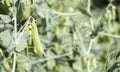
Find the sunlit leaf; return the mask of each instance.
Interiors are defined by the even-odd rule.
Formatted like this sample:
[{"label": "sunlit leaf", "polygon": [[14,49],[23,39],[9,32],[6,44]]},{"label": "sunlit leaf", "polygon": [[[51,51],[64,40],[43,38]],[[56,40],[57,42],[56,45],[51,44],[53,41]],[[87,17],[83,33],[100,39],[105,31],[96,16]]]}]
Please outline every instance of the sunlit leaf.
[{"label": "sunlit leaf", "polygon": [[55,60],[51,60],[47,62],[47,68],[51,70],[55,67],[56,63],[55,64]]},{"label": "sunlit leaf", "polygon": [[18,51],[18,52],[22,50],[23,50],[28,47],[27,44],[28,35],[24,33],[23,34],[20,38],[16,43],[16,51]]},{"label": "sunlit leaf", "polygon": [[0,16],[1,20],[5,22],[5,23],[9,23],[11,20],[10,16],[6,15],[4,15],[0,14]]},{"label": "sunlit leaf", "polygon": [[9,46],[10,42],[12,38],[9,30],[6,30],[0,33],[0,40],[3,42],[0,44],[6,47]]},{"label": "sunlit leaf", "polygon": [[40,5],[36,5],[36,9],[38,14],[41,18],[45,18],[48,13],[49,9],[49,7],[44,3]]}]

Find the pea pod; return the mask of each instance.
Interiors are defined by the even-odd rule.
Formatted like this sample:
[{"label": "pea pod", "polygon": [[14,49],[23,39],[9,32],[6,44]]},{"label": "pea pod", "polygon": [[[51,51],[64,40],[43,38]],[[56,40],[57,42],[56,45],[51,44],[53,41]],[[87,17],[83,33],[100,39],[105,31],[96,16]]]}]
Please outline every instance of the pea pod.
[{"label": "pea pod", "polygon": [[24,8],[23,13],[24,18],[26,19],[30,16],[31,12],[31,5],[29,4],[25,4]]},{"label": "pea pod", "polygon": [[9,0],[5,0],[4,2],[6,5],[8,9],[12,15],[15,14],[13,8],[12,8]]},{"label": "pea pod", "polygon": [[45,55],[43,48],[42,50],[42,45],[40,41],[40,39],[38,33],[37,27],[34,19],[33,19],[32,23],[31,26],[32,24],[32,29],[31,30],[32,34],[33,42],[35,49],[36,52],[41,55]]}]

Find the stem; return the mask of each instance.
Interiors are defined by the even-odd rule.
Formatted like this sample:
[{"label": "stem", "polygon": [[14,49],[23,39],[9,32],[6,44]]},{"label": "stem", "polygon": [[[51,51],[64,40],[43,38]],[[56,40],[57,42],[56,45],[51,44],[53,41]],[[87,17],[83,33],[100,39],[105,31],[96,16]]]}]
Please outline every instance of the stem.
[{"label": "stem", "polygon": [[[17,38],[17,21],[16,14],[16,10],[14,15],[13,13],[13,15],[14,27],[14,38],[15,48],[16,46],[17,40],[16,42]],[[14,53],[13,65],[12,72],[15,72],[16,62],[16,52],[14,51],[13,55]]]},{"label": "stem", "polygon": [[14,55],[13,66],[12,72],[15,72],[16,62],[16,53],[14,51]]},{"label": "stem", "polygon": [[[92,48],[93,43],[93,39],[90,40],[92,41],[90,41],[88,49],[87,54],[90,55],[90,52]],[[87,72],[90,72],[90,58],[88,56],[87,65]]]},{"label": "stem", "polygon": [[17,32],[17,20],[15,15],[13,16],[14,24],[14,37],[15,35],[14,39],[16,45]]},{"label": "stem", "polygon": [[88,13],[90,13],[91,1],[92,0],[88,0],[87,9]]},{"label": "stem", "polygon": [[94,19],[90,18],[91,29],[94,31],[95,30],[93,20]]},{"label": "stem", "polygon": [[[87,52],[88,55],[90,55],[90,52],[92,48],[93,43],[93,39],[91,39],[89,45]],[[88,13],[91,14],[91,10],[90,12],[91,8],[90,10],[91,6],[91,0],[88,0],[87,9]],[[91,72],[90,69],[90,63],[91,65],[90,60],[90,58],[88,56],[87,65],[87,72]],[[93,20],[94,19],[90,18],[90,22],[92,30],[94,30],[94,27]]]},{"label": "stem", "polygon": [[89,54],[91,50],[93,42],[93,39],[91,39],[89,46],[87,53]]},{"label": "stem", "polygon": [[72,52],[70,52],[65,54],[54,56],[55,57],[44,58],[46,59],[41,59],[32,63],[32,64],[36,64],[40,62],[44,62],[45,61],[55,59],[67,56],[72,55]]},{"label": "stem", "polygon": [[90,72],[90,60],[88,60],[87,63],[87,72]]},{"label": "stem", "polygon": [[99,32],[99,35],[103,35],[111,37],[120,39],[120,36],[118,35],[111,34],[102,32]]},{"label": "stem", "polygon": [[76,32],[77,36],[78,35],[80,43],[80,46],[85,53],[87,52],[84,42],[84,39],[83,41],[82,37],[77,28],[75,28]]},{"label": "stem", "polygon": [[71,16],[75,15],[79,15],[82,14],[78,12],[72,13],[65,13],[59,12],[52,10],[53,13],[58,15],[65,16]]}]

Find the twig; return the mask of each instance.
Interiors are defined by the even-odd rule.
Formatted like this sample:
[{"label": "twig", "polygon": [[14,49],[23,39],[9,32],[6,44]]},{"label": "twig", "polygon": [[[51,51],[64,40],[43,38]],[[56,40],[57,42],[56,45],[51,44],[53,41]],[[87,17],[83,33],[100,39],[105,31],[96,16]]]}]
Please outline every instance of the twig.
[{"label": "twig", "polygon": [[14,21],[14,40],[16,44],[17,32],[17,20],[15,15],[14,15],[12,20]]},{"label": "twig", "polygon": [[[93,39],[90,40],[92,41],[90,41],[87,53],[89,55],[92,48],[93,43]],[[88,57],[87,64],[87,69],[88,71],[86,72],[90,72],[90,59]]]},{"label": "twig", "polygon": [[33,64],[37,64],[37,63],[49,60],[55,59],[67,56],[72,55],[72,52],[64,54],[61,55],[58,55],[53,57],[49,57],[47,58],[41,59],[32,63]]},{"label": "twig", "polygon": [[93,39],[91,39],[88,49],[87,53],[89,54],[91,50],[93,42]]},{"label": "twig", "polygon": [[[93,39],[91,39],[89,45],[87,52],[88,55],[89,55],[92,48],[93,43]],[[91,14],[91,10],[90,12],[91,8],[90,10],[91,6],[91,0],[88,0],[87,9],[88,13]],[[90,69],[90,63],[91,65],[90,60],[90,58],[88,56],[87,64],[87,72],[91,72]],[[90,21],[92,30],[94,30],[94,26],[92,18],[90,18]]]},{"label": "twig", "polygon": [[76,26],[75,31],[76,29],[76,34],[77,34],[79,38],[80,44],[79,44],[85,54],[87,52],[84,42],[81,35],[78,30]]},{"label": "twig", "polygon": [[100,32],[97,34],[102,35],[103,35],[115,38],[120,38],[120,36],[118,35],[109,34],[109,33]]},{"label": "twig", "polygon": [[87,10],[90,14],[90,12],[91,8],[90,10],[91,6],[91,0],[88,0],[87,9]]},{"label": "twig", "polygon": [[16,62],[16,52],[14,52],[14,55],[13,66],[12,72],[15,72]]},{"label": "twig", "polygon": [[[16,47],[17,40],[16,42],[17,38],[17,21],[16,14],[13,15],[14,27],[14,41]],[[14,54],[13,52],[14,56],[13,63],[12,72],[15,72],[16,62],[16,54],[14,50]]]},{"label": "twig", "polygon": [[87,63],[87,72],[90,72],[90,60],[88,60]]},{"label": "twig", "polygon": [[53,13],[56,14],[64,16],[71,16],[76,15],[80,15],[80,12],[71,13],[67,13],[59,12],[52,10]]},{"label": "twig", "polygon": [[[16,39],[16,43],[21,37],[25,31],[25,30],[28,27],[28,22],[25,23],[24,25],[21,27],[21,29],[18,31],[18,34],[20,31],[21,33],[19,34],[18,38]],[[22,32],[21,32],[22,31]]]}]

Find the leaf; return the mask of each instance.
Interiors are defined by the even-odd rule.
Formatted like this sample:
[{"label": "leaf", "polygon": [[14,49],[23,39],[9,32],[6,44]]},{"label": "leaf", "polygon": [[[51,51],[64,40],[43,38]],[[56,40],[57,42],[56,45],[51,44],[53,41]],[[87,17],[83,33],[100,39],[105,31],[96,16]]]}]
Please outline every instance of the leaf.
[{"label": "leaf", "polygon": [[33,28],[31,30],[32,32],[33,42],[36,52],[41,55],[45,55],[45,53],[43,49],[41,41],[39,37],[38,30],[35,22],[33,18]]},{"label": "leaf", "polygon": [[68,66],[58,65],[57,65],[55,69],[56,71],[57,72],[73,72],[72,68]]},{"label": "leaf", "polygon": [[20,52],[20,51],[25,49],[27,46],[28,48],[27,43],[28,35],[24,33],[23,34],[19,40],[17,41],[16,46],[16,51]]},{"label": "leaf", "polygon": [[5,23],[9,23],[11,20],[10,16],[6,15],[4,15],[0,14],[0,16],[1,20],[5,22]]},{"label": "leaf", "polygon": [[49,60],[47,63],[47,68],[51,70],[55,67],[56,63],[55,60]]},{"label": "leaf", "polygon": [[44,3],[40,5],[36,5],[36,10],[38,14],[41,18],[45,18],[46,14],[47,12],[48,14],[49,8],[45,3]]},{"label": "leaf", "polygon": [[82,72],[81,62],[79,61],[75,61],[77,62],[73,63],[73,66],[72,66],[74,70],[76,70],[78,72]]},{"label": "leaf", "polygon": [[4,28],[4,26],[1,21],[0,19],[0,29]]},{"label": "leaf", "polygon": [[18,71],[16,72],[30,72],[30,67],[31,65],[29,63],[25,62],[23,63],[18,63],[17,65],[17,69]]},{"label": "leaf", "polygon": [[9,44],[11,39],[10,31],[8,30],[6,30],[0,33],[0,40],[2,41],[1,44],[2,45],[6,47],[10,45]]}]

